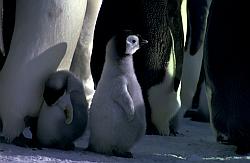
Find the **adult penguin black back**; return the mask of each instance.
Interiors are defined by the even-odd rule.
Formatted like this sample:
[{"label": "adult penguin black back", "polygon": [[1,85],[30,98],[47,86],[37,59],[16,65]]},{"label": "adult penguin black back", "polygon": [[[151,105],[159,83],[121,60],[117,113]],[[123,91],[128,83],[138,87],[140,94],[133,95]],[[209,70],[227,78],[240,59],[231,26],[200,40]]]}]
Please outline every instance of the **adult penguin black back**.
[{"label": "adult penguin black back", "polygon": [[[171,93],[176,93],[179,86],[182,68],[183,48],[183,33],[180,9],[181,0],[160,0],[162,1],[149,0],[145,1],[141,0],[132,0],[116,2],[109,0],[104,0],[97,21],[93,46],[93,51],[91,61],[91,70],[96,86],[100,78],[105,56],[105,46],[109,38],[117,31],[129,28],[136,32],[141,34],[143,38],[147,39],[149,43],[145,49],[136,51],[141,54],[133,56],[134,60],[135,71],[139,84],[141,85],[146,107],[147,125],[147,134],[168,134],[167,132],[159,131],[154,126],[151,119],[151,105],[148,100],[149,92],[148,92],[151,87],[162,83],[166,78],[166,70],[171,56],[171,48],[174,55],[172,55],[173,61],[172,69],[173,75],[168,81],[168,86]],[[170,112],[167,107],[163,109],[165,113],[164,114],[168,113],[168,119],[164,116],[160,123],[165,124],[163,128],[167,128],[169,119],[177,112],[178,105],[176,94],[174,100],[176,104]],[[117,15],[117,21],[115,21],[114,15]],[[155,111],[161,115],[162,112]]]},{"label": "adult penguin black back", "polygon": [[250,89],[249,70],[250,68],[246,53],[248,51],[247,46],[248,48],[247,42],[242,40],[246,35],[249,30],[249,26],[244,22],[248,18],[244,18],[247,14],[243,12],[249,11],[243,7],[248,5],[241,3],[236,3],[231,0],[223,0],[218,1],[213,0],[211,4],[206,37],[204,56],[204,64],[207,89],[210,108],[211,120],[212,125],[216,133],[217,140],[222,142],[226,141],[237,146],[237,153],[242,154],[250,152],[250,121],[249,117],[250,113]]},{"label": "adult penguin black back", "polygon": [[50,76],[46,82],[43,96],[45,101],[42,107],[38,118],[37,131],[37,138],[39,145],[43,146],[64,149],[72,149],[74,146],[73,141],[80,137],[84,132],[86,128],[87,124],[88,116],[88,104],[86,100],[82,83],[75,75],[68,71],[59,71],[50,75]]}]

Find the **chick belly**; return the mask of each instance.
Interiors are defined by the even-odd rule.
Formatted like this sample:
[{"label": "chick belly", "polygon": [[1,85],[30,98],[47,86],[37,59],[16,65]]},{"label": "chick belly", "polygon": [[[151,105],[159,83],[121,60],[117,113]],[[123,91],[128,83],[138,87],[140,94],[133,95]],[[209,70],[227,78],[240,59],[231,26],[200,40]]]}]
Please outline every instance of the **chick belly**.
[{"label": "chick belly", "polygon": [[93,150],[101,153],[112,154],[112,151],[115,150],[123,152],[125,152],[129,150],[137,139],[136,133],[142,128],[135,125],[136,122],[128,122],[127,117],[122,109],[122,108],[117,107],[119,106],[115,104],[107,108],[105,108],[105,113],[101,113],[99,109],[97,113],[97,111],[94,111],[95,108],[91,108],[94,110],[91,110],[93,116],[90,117],[90,145]]}]

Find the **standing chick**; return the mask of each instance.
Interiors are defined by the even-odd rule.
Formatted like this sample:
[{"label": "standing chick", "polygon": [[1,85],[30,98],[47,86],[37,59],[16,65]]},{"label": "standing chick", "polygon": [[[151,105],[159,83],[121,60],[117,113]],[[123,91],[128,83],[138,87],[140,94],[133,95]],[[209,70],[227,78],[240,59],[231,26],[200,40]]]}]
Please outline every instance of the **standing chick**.
[{"label": "standing chick", "polygon": [[41,109],[38,120],[37,131],[37,139],[39,144],[46,147],[51,147],[63,149],[72,149],[74,146],[73,141],[80,137],[84,132],[86,128],[88,116],[87,110],[88,106],[84,93],[82,82],[71,73],[67,71],[59,71],[52,74],[46,82],[43,96],[45,101]]},{"label": "standing chick", "polygon": [[146,127],[145,108],[143,99],[141,89],[134,72],[133,61],[133,54],[144,44],[148,42],[137,35],[133,34],[132,31],[124,30],[119,33],[110,39],[106,47],[106,58],[102,74],[92,101],[92,104],[90,110],[90,133],[89,150],[96,152],[123,157],[132,157],[132,154],[129,152],[131,148],[145,133]]}]

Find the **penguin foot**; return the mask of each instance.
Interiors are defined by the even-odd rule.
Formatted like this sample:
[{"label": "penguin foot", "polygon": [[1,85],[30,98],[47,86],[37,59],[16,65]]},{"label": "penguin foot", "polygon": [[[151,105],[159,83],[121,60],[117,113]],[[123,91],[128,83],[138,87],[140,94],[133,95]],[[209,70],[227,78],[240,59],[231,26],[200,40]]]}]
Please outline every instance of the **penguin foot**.
[{"label": "penguin foot", "polygon": [[241,155],[245,155],[249,153],[250,153],[250,146],[246,144],[247,145],[238,145],[236,151],[235,150],[236,154]]},{"label": "penguin foot", "polygon": [[6,143],[5,138],[2,136],[0,136],[0,143]]},{"label": "penguin foot", "polygon": [[224,134],[220,134],[217,136],[217,140],[216,138],[217,142],[218,142],[222,144],[228,145],[232,145],[232,144],[227,136],[223,135]]},{"label": "penguin foot", "polygon": [[112,150],[112,154],[117,157],[129,158],[133,158],[133,156],[131,152],[123,152],[116,150]]},{"label": "penguin foot", "polygon": [[92,149],[91,145],[87,145],[89,146],[83,150],[86,151],[93,152],[93,147]]},{"label": "penguin foot", "polygon": [[147,128],[146,129],[146,135],[160,135],[159,132],[156,127],[152,124],[148,124]]},{"label": "penguin foot", "polygon": [[195,117],[193,116],[197,113],[197,109],[189,109],[185,112],[184,117],[185,118],[190,118]]},{"label": "penguin foot", "polygon": [[75,148],[75,146],[73,142],[69,143],[58,147],[60,149],[68,151],[70,150],[74,150]]},{"label": "penguin foot", "polygon": [[209,121],[209,117],[206,117],[201,114],[202,113],[197,112],[193,114],[191,118],[192,121],[201,122],[208,123]]},{"label": "penguin foot", "polygon": [[13,144],[20,147],[29,148],[41,150],[42,149],[40,145],[35,141],[32,139],[26,138],[22,133],[21,135],[13,140],[12,144]]},{"label": "penguin foot", "polygon": [[15,120],[10,121],[3,121],[3,126],[2,135],[4,136],[6,143],[12,143],[14,139],[20,136],[20,135],[23,131],[25,127],[24,121],[22,120],[18,121],[20,120]]},{"label": "penguin foot", "polygon": [[177,131],[172,130],[174,131],[170,130],[169,136],[184,136],[184,134]]}]

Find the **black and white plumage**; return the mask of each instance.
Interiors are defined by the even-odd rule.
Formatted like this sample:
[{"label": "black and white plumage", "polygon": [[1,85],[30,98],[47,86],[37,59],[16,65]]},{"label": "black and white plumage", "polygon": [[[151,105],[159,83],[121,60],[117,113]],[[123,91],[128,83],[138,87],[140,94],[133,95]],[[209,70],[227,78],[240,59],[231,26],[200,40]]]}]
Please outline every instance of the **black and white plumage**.
[{"label": "black and white plumage", "polygon": [[[0,117],[2,120],[2,134],[9,144],[22,133],[25,127],[24,117],[37,117],[39,113],[42,102],[43,84],[48,77],[52,72],[56,71],[59,65],[67,60],[66,58],[72,57],[83,23],[83,18],[86,6],[86,0],[64,1],[47,1],[39,0],[35,2],[31,0],[20,0],[15,2],[15,16],[14,31],[10,40],[9,49],[6,60],[0,74],[0,97],[1,101],[0,106]],[[67,62],[68,66],[71,62]]]},{"label": "black and white plumage", "polygon": [[208,24],[205,43],[204,58],[205,77],[207,89],[208,99],[210,110],[211,119],[210,119],[218,140],[224,142],[236,145],[237,147],[237,153],[242,154],[250,152],[250,121],[249,117],[250,113],[250,100],[249,61],[247,53],[248,49],[248,43],[242,40],[247,34],[249,30],[249,26],[246,22],[247,16],[247,7],[246,3],[236,3],[231,0],[229,1],[224,0],[218,1],[214,0],[211,4],[208,20]]},{"label": "black and white plumage", "polygon": [[[147,1],[135,0],[120,1],[115,2],[111,0],[104,0],[97,21],[93,46],[93,51],[91,61],[91,69],[95,85],[98,85],[102,70],[105,56],[105,46],[107,43],[109,38],[117,31],[128,28],[141,34],[143,38],[147,39],[149,42],[148,46],[137,51],[133,58],[135,71],[138,81],[141,87],[146,109],[147,129],[147,134],[156,134],[169,135],[169,120],[173,117],[180,107],[179,94],[178,90],[182,71],[183,50],[183,33],[180,6],[181,0],[158,1],[152,0]],[[165,101],[163,105],[159,105],[159,100]],[[159,121],[152,122],[152,116]],[[159,96],[164,97],[158,100],[157,99]],[[168,64],[171,58],[172,63]],[[113,15],[118,15],[115,19]],[[156,115],[161,115],[161,119]],[[156,85],[156,89],[152,88]],[[171,95],[171,99],[167,98]],[[171,70],[171,75],[168,74]]]},{"label": "black and white plumage", "polygon": [[111,38],[106,47],[106,58],[102,74],[94,95],[90,109],[90,131],[89,150],[110,155],[113,155],[125,157],[132,157],[130,150],[135,143],[145,134],[146,127],[145,108],[140,85],[139,84],[135,75],[133,65],[133,54],[146,42],[139,36],[134,34],[130,31],[125,30],[118,33],[118,34]]},{"label": "black and white plumage", "polygon": [[[204,38],[206,30],[207,20],[211,0],[202,0],[198,1],[194,0],[187,0],[187,17],[188,23],[186,24],[187,28],[187,33],[185,45],[185,50],[183,64],[181,92],[181,114],[187,113],[186,115],[193,117],[194,120],[203,121],[207,121],[209,116],[208,112],[208,108],[207,104],[205,91],[204,86],[204,74],[202,68],[202,63],[204,42]],[[195,108],[191,107],[195,105]]]},{"label": "black and white plumage", "polygon": [[88,104],[86,100],[82,83],[74,74],[68,71],[59,71],[52,74],[45,83],[45,87],[43,95],[45,101],[42,107],[38,118],[37,131],[37,138],[39,145],[47,147],[51,147],[65,149],[71,149],[73,146],[73,141],[80,137],[84,132],[86,128],[88,119]]}]

